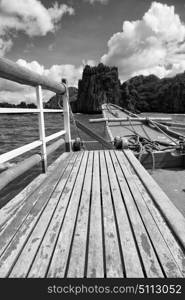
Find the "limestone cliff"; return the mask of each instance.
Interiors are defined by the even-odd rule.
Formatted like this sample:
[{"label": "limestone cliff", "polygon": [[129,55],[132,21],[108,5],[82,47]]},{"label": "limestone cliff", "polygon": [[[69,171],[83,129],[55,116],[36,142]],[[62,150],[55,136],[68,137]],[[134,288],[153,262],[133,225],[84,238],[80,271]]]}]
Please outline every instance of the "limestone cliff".
[{"label": "limestone cliff", "polygon": [[102,103],[109,102],[119,104],[121,95],[120,85],[121,86],[118,76],[118,69],[115,67],[110,67],[100,64],[96,67],[85,66],[81,80],[79,80],[78,91],[78,96],[76,104],[76,108],[75,112],[86,113],[97,113],[101,112],[101,107]]}]

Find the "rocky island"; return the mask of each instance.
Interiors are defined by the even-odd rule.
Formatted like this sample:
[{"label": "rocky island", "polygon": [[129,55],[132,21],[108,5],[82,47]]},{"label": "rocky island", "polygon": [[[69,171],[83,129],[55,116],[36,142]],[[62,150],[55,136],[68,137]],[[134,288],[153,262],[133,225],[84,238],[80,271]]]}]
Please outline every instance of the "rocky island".
[{"label": "rocky island", "polygon": [[[83,71],[82,77],[79,81],[78,88],[70,87],[69,90],[71,106],[74,113],[84,113],[88,114],[101,112],[101,104],[107,102],[119,105],[134,112],[153,112],[176,113],[185,113],[185,73],[179,74],[172,78],[166,78],[160,79],[154,75],[144,76],[142,75],[134,77],[122,83],[119,78],[118,72],[118,68],[105,66],[101,63],[96,67],[91,67],[86,65]],[[49,108],[58,108],[58,97],[54,96],[45,106]]]}]

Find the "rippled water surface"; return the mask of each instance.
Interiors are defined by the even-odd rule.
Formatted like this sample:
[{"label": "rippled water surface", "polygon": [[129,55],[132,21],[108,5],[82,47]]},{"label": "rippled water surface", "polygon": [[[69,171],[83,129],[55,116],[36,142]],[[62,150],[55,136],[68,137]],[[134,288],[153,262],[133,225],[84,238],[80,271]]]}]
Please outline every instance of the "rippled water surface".
[{"label": "rippled water surface", "polygon": [[[32,142],[39,139],[38,118],[37,114],[0,114],[0,154],[2,154]],[[1,207],[20,191],[37,175],[41,172],[41,166],[39,165],[27,172],[21,176],[16,180],[10,184],[0,192],[0,207]],[[45,114],[45,118],[46,136],[50,135],[64,129],[64,124],[62,115],[58,113],[54,114]],[[92,140],[91,138],[79,130],[77,130],[72,122],[71,129],[72,138],[77,137],[79,133],[82,139],[88,141]],[[10,164],[19,162],[33,154],[39,152],[39,148],[38,148],[23,155],[16,158],[10,162]],[[60,147],[52,154],[48,158],[48,164],[50,164],[64,151],[64,147]],[[85,123],[89,126],[88,120],[93,116],[83,115],[77,114],[76,116],[81,122]],[[86,146],[87,149],[101,149],[101,145],[97,144],[92,144],[87,143]],[[104,134],[102,126],[98,126],[96,130],[100,135]],[[93,117],[96,118],[99,116],[94,115]]]}]

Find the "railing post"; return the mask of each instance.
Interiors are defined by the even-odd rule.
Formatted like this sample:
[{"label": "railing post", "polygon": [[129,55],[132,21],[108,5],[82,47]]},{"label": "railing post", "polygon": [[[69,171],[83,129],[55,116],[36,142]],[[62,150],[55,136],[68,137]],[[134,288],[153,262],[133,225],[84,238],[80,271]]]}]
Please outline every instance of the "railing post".
[{"label": "railing post", "polygon": [[47,169],[47,156],[46,145],[45,130],[44,113],[43,109],[43,105],[42,98],[43,100],[42,93],[42,88],[40,85],[36,87],[37,102],[37,106],[39,110],[39,131],[40,139],[42,142],[41,150],[42,162],[42,168],[44,173],[46,173]]},{"label": "railing post", "polygon": [[66,88],[66,91],[63,97],[63,101],[64,119],[64,130],[66,131],[65,136],[66,153],[71,151],[71,136],[70,123],[70,119],[69,102],[69,93],[68,88],[67,81],[66,79],[62,79],[62,83],[65,84]]}]

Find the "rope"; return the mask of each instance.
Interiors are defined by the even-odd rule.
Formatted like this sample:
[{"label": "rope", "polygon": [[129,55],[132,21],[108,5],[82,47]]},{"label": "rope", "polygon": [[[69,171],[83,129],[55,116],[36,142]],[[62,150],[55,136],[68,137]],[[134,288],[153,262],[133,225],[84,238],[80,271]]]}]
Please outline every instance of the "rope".
[{"label": "rope", "polygon": [[179,144],[173,139],[165,132],[155,123],[157,122],[154,122],[150,120],[150,121],[154,127],[155,127],[160,131],[170,140],[177,145]]},{"label": "rope", "polygon": [[[82,138],[79,130],[77,126],[76,121],[74,117],[74,115],[72,111],[70,103],[69,102],[69,107],[70,119],[72,119],[72,122],[78,137],[79,137],[82,142]],[[82,148],[84,151],[88,149],[87,148],[83,140],[81,147],[82,145]]]}]

